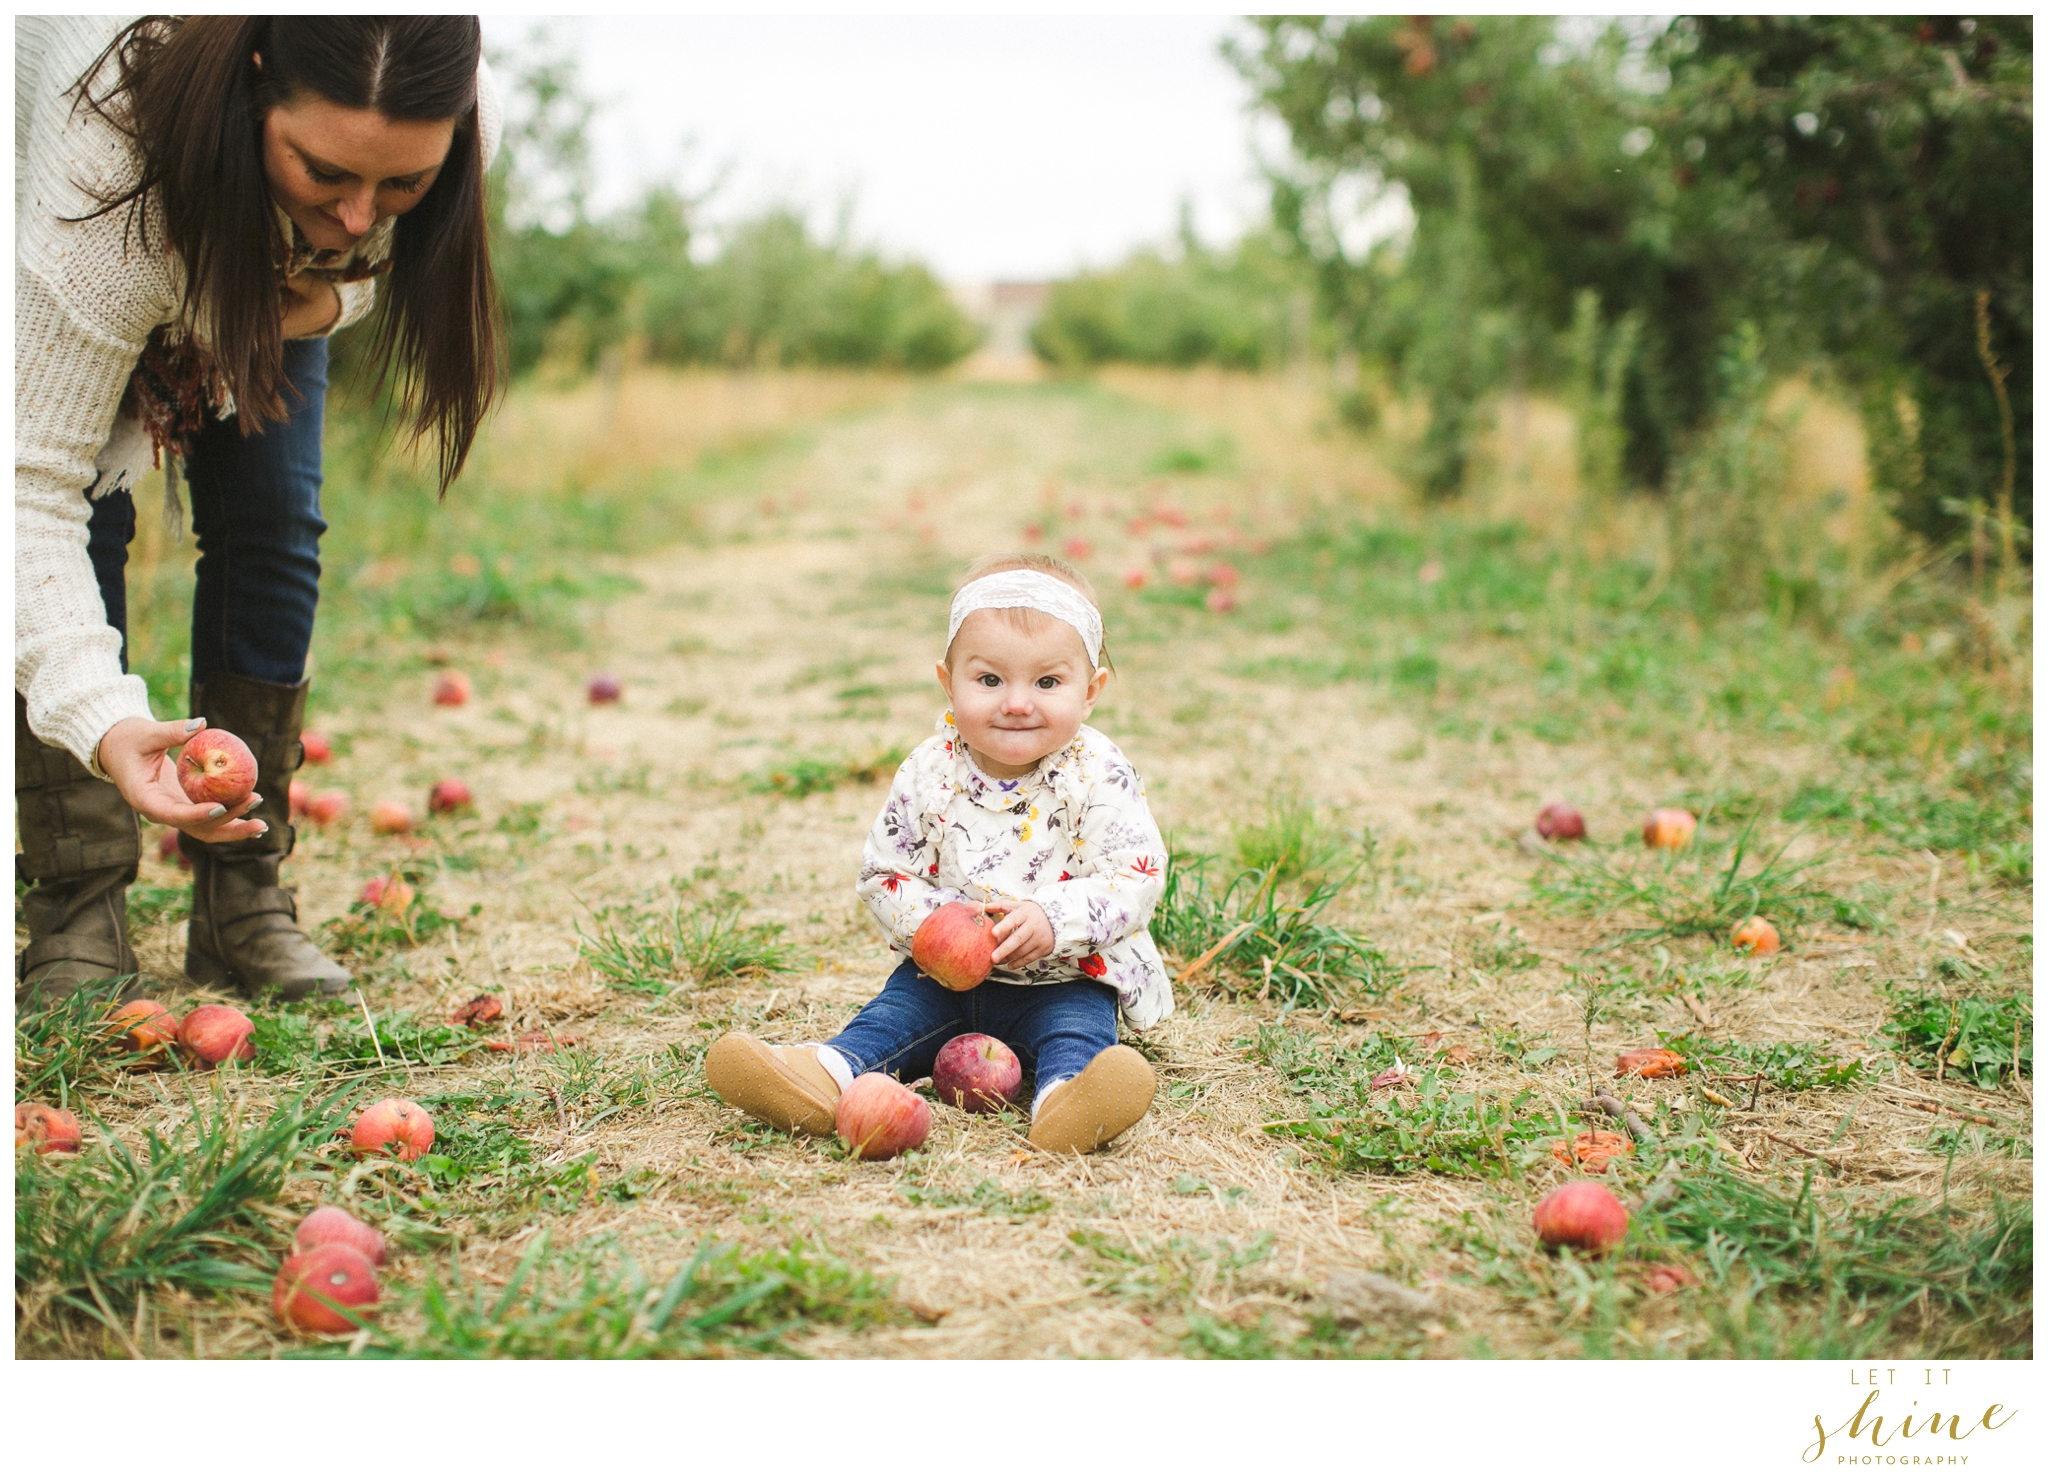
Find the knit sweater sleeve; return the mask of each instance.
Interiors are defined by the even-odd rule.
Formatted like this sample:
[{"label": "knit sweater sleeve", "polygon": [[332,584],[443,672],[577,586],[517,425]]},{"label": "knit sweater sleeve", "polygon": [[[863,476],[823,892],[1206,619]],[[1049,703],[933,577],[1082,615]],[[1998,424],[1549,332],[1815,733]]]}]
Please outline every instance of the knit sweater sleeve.
[{"label": "knit sweater sleeve", "polygon": [[65,91],[110,35],[84,19],[58,30],[34,68],[17,67],[17,85],[32,88],[31,98],[17,100],[17,124],[27,119],[26,177],[17,179],[15,306],[15,687],[26,699],[30,728],[43,740],[66,748],[97,773],[97,744],[111,726],[128,717],[150,718],[146,684],[121,670],[119,634],[109,626],[87,550],[88,492],[99,475],[94,460],[107,441],[129,377],[151,330],[172,315],[176,287],[158,219],[132,220],[127,208],[80,220],[98,205],[94,194],[133,168],[124,139],[87,110],[73,111]]}]

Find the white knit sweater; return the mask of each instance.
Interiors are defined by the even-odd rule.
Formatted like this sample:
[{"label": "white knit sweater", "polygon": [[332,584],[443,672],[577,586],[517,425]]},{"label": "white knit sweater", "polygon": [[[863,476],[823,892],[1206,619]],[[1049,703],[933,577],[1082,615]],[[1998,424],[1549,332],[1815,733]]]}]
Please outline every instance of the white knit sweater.
[{"label": "white knit sweater", "polygon": [[[120,670],[120,635],[109,626],[87,550],[88,499],[134,485],[153,465],[153,449],[137,417],[120,411],[125,388],[152,330],[179,317],[183,264],[163,248],[161,206],[149,198],[145,251],[126,208],[70,224],[98,206],[95,196],[133,179],[136,166],[128,140],[89,109],[74,109],[72,87],[130,17],[42,17],[16,18],[15,185],[15,594],[16,688],[26,699],[30,727],[42,740],[67,748],[98,775],[97,745],[113,724],[130,717],[151,718],[145,682]],[[499,101],[487,68],[479,68],[478,112],[486,163],[494,156],[503,125]],[[374,281],[341,284],[342,311],[332,331],[363,318],[374,302]],[[364,242],[388,249],[388,230]]]}]

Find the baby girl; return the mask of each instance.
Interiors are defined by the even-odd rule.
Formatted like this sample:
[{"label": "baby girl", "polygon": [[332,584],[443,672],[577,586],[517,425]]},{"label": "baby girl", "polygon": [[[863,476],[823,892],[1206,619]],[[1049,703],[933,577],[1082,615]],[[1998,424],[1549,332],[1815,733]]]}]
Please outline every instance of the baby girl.
[{"label": "baby girl", "polygon": [[[1035,1076],[1029,1140],[1050,1152],[1094,1151],[1139,1121],[1154,1096],[1154,1074],[1140,1053],[1117,1042],[1117,1015],[1137,1031],[1171,1014],[1171,985],[1145,926],[1163,890],[1166,850],[1135,771],[1113,743],[1085,723],[1108,680],[1101,615],[1086,577],[1062,559],[1020,554],[977,562],[952,602],[948,646],[936,674],[951,706],[935,732],[904,761],[866,844],[857,890],[902,960],[879,994],[826,1044],[773,1047],[739,1033],[722,1037],[706,1058],[706,1080],[726,1102],[779,1129],[830,1133],[839,1095],[861,1072],[882,1071],[908,1082],[930,1074],[939,1047],[963,1033],[990,1034],[1012,1047]],[[944,904],[963,901],[995,915],[993,969],[985,983],[954,993],[920,972],[909,956],[918,924]]]}]

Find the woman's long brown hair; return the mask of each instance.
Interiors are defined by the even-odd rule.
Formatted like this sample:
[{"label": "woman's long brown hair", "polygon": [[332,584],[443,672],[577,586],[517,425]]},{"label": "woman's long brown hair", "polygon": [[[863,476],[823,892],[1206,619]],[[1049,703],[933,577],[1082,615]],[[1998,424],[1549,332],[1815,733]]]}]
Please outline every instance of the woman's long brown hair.
[{"label": "woman's long brown hair", "polygon": [[185,264],[185,311],[203,324],[206,347],[235,402],[244,434],[284,417],[278,263],[286,257],[263,164],[262,124],[270,109],[302,92],[399,121],[455,119],[455,134],[440,175],[415,207],[397,219],[374,345],[379,389],[393,381],[414,442],[433,436],[443,494],[461,468],[500,384],[500,337],[488,244],[482,140],[475,106],[481,31],[475,16],[159,16],[140,19],[122,30],[77,85],[80,101],[131,138],[140,167],[134,180],[101,200],[95,215],[130,205],[137,229],[147,230],[142,204],[152,189],[161,203],[167,243]]}]

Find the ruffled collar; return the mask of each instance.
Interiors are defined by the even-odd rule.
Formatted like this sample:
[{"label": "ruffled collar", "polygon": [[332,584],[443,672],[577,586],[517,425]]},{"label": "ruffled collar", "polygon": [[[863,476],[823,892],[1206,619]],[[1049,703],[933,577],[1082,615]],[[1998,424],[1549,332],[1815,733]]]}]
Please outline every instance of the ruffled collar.
[{"label": "ruffled collar", "polygon": [[280,239],[287,243],[286,258],[281,267],[284,277],[310,272],[334,282],[356,281],[380,274],[389,269],[396,216],[386,217],[354,245],[344,250],[315,248],[284,209],[273,199],[273,208],[280,231]]},{"label": "ruffled collar", "polygon": [[947,788],[964,796],[981,808],[1005,813],[1024,808],[1050,790],[1057,792],[1059,780],[1075,766],[1084,744],[1079,734],[1065,747],[1041,760],[1030,772],[1015,778],[999,779],[985,774],[974,761],[952,715],[948,709],[937,722],[935,732],[944,739],[952,761]]}]

